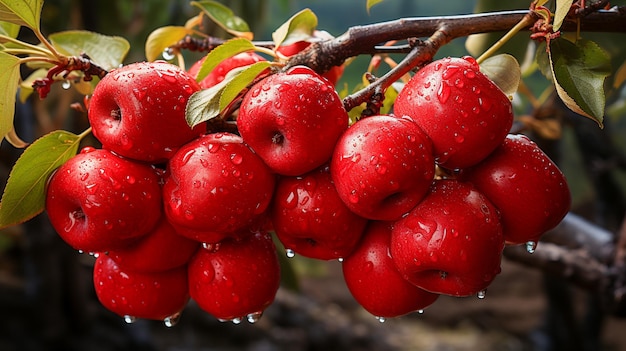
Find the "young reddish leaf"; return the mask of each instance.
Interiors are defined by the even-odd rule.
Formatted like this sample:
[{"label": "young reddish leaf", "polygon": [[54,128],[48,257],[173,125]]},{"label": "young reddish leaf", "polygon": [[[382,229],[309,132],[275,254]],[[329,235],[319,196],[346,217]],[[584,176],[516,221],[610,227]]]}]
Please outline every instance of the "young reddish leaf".
[{"label": "young reddish leaf", "polygon": [[0,91],[0,140],[5,137],[7,133],[13,129],[13,123],[15,110],[16,94],[20,78],[20,59],[17,57],[0,51],[0,86],[4,87]]},{"label": "young reddish leaf", "polygon": [[488,77],[507,95],[512,95],[517,91],[521,77],[521,69],[517,61],[513,56],[506,54],[502,54],[490,57],[483,62],[480,66],[481,71]]},{"label": "young reddish leaf", "polygon": [[563,38],[559,38],[550,42],[549,55],[551,71],[558,95],[571,110],[592,119],[602,126],[605,105],[604,82],[606,77],[611,74],[610,59],[609,55],[594,42],[587,40],[578,40],[575,44]]},{"label": "young reddish leaf", "polygon": [[283,45],[287,45],[296,42],[305,40],[313,36],[314,30],[316,29],[318,22],[316,15],[309,9],[304,9],[294,15],[287,21],[280,26],[277,30],[272,33],[272,38],[276,47]]},{"label": "young reddish leaf", "polygon": [[200,82],[219,64],[226,59],[243,52],[252,51],[256,48],[255,47],[250,40],[243,38],[235,38],[237,39],[232,39],[220,45],[208,53],[206,58],[197,74],[196,81]]},{"label": "young reddish leaf", "polygon": [[572,6],[574,0],[556,0],[556,9],[553,22],[553,29],[555,32],[558,31]]},{"label": "young reddish leaf", "polygon": [[22,26],[26,26],[35,31],[39,31],[40,25],[40,20],[43,4],[43,0],[0,0],[0,21],[4,21],[16,24]]},{"label": "young reddish leaf", "polygon": [[261,72],[269,67],[272,64],[266,61],[262,61],[243,67],[234,69],[228,73],[223,81],[208,89],[201,90],[191,95],[187,103],[186,110],[186,119],[188,124],[193,127],[201,123],[220,116],[228,107],[232,102]]},{"label": "young reddish leaf", "polygon": [[185,27],[175,26],[167,26],[158,28],[149,34],[145,44],[145,54],[148,61],[155,61],[162,55],[165,49],[175,44],[186,36],[193,33],[193,30]]},{"label": "young reddish leaf", "polygon": [[234,14],[232,10],[220,3],[215,1],[206,0],[202,1],[192,1],[191,5],[198,7],[212,20],[219,26],[227,32],[234,36],[246,38],[250,40],[253,40],[253,35],[247,23],[242,19]]},{"label": "young reddish leaf", "polygon": [[72,30],[50,34],[49,39],[54,47],[60,52],[69,56],[79,56],[82,54],[86,54],[99,66],[107,70],[117,68],[122,63],[130,48],[130,44],[126,39],[116,36],[108,36],[88,31],[78,30]]},{"label": "young reddish leaf", "polygon": [[11,170],[0,204],[0,229],[25,222],[43,211],[45,206],[45,188],[49,177],[59,166],[75,155],[79,147],[80,137],[67,131],[54,131],[38,139],[26,148]]}]

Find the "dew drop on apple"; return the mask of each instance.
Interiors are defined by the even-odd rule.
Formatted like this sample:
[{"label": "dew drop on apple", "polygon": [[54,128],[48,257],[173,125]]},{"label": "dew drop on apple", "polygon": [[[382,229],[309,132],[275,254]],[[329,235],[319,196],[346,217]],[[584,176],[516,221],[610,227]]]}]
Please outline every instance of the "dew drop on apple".
[{"label": "dew drop on apple", "polygon": [[123,317],[124,321],[128,324],[132,324],[132,323],[136,322],[137,318],[133,316],[128,315],[124,315]]},{"label": "dew drop on apple", "polygon": [[291,258],[295,257],[295,251],[294,251],[291,249],[286,249],[285,252],[287,258]]},{"label": "dew drop on apple", "polygon": [[359,202],[359,197],[356,190],[352,190],[349,196],[349,201],[354,204],[355,204]]},{"label": "dew drop on apple", "polygon": [[238,325],[242,322],[242,318],[238,317],[234,318],[231,321],[233,324]]},{"label": "dew drop on apple", "polygon": [[419,314],[424,314],[424,310],[422,309],[421,309],[416,312]]},{"label": "dew drop on apple", "polygon": [[163,320],[165,326],[169,328],[173,327],[178,324],[181,314],[180,312],[179,312],[167,317]]},{"label": "dew drop on apple", "polygon": [[374,317],[381,323],[383,323],[387,320],[386,319],[385,317],[378,316]]},{"label": "dew drop on apple", "polygon": [[479,299],[484,299],[486,295],[486,290],[482,290],[477,293],[478,300]]},{"label": "dew drop on apple", "polygon": [[251,313],[246,316],[247,321],[251,324],[253,324],[259,321],[263,314],[263,313],[264,312],[261,311],[257,312]]},{"label": "dew drop on apple", "polygon": [[232,163],[236,165],[240,165],[241,164],[243,160],[243,156],[235,153],[236,154],[231,154],[230,159]]},{"label": "dew drop on apple", "polygon": [[531,254],[535,252],[537,245],[538,244],[534,241],[530,241],[526,242],[526,251]]}]

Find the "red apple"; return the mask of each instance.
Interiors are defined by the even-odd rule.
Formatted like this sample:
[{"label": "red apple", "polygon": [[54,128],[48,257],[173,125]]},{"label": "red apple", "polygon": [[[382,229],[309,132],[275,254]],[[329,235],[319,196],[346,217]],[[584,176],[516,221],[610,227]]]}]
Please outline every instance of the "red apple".
[{"label": "red apple", "polygon": [[166,216],[177,232],[192,239],[205,243],[214,243],[253,224],[263,215],[271,200],[275,184],[275,177],[263,162],[243,141],[241,137],[228,133],[215,133],[205,135],[181,147],[168,163],[168,174],[163,189]]},{"label": "red apple", "polygon": [[366,230],[360,243],[351,255],[345,258],[342,264],[344,278],[348,288],[355,299],[365,310],[380,318],[398,317],[412,312],[421,310],[430,305],[437,299],[439,295],[428,292],[410,283],[402,277],[395,266],[389,250],[391,238],[391,227],[389,222],[372,221]]},{"label": "red apple", "polygon": [[205,132],[206,124],[202,123],[191,129],[185,119],[185,111],[188,98],[201,88],[193,78],[177,66],[163,61],[134,63],[112,71],[99,82],[95,89],[89,105],[88,115],[95,137],[102,143],[102,147],[113,151],[122,156],[152,163],[161,163],[170,158],[179,147]]},{"label": "red apple", "polygon": [[427,192],[433,179],[435,168],[431,142],[423,131],[410,118],[399,118],[387,115],[378,115],[364,118],[355,123],[342,135],[335,148],[330,165],[332,177],[339,195],[349,209],[363,217],[376,220],[396,220],[413,208]]},{"label": "red apple", "polygon": [[336,142],[348,125],[349,117],[334,87],[308,67],[297,66],[285,72],[274,74],[265,78],[251,88],[242,101],[237,120],[238,129],[245,142],[254,150],[275,173],[293,176],[301,175],[321,166],[329,160]]},{"label": "red apple", "polygon": [[501,256],[504,244],[502,229],[497,210],[484,195],[477,191],[471,184],[453,180],[436,180],[430,192],[409,214],[393,224],[390,248],[394,263],[403,277],[416,286],[431,292],[456,296],[466,296],[478,293],[486,288],[500,271]]},{"label": "red apple", "polygon": [[501,216],[505,241],[509,244],[520,244],[530,242],[536,244],[542,234],[556,226],[564,217],[570,209],[571,197],[566,178],[560,170],[536,144],[524,135],[508,135],[502,145],[497,149],[485,160],[477,165],[461,172],[460,178],[472,183],[499,209]]},{"label": "red apple", "polygon": [[512,126],[513,116],[511,100],[486,76],[480,72],[480,67],[472,57],[444,58],[429,64],[419,70],[402,89],[394,103],[394,113],[399,116],[408,115],[423,129],[433,142],[436,161],[441,166],[450,169],[464,168],[478,163],[491,153],[503,140]]},{"label": "red apple", "polygon": [[279,179],[275,193],[272,207],[271,218],[275,232],[285,248],[307,257],[325,260],[342,258],[347,256],[356,246],[367,223],[366,219],[359,216],[350,211],[339,197],[332,181],[328,167],[323,167],[300,177],[283,177]]},{"label": "red apple", "polygon": [[48,182],[45,207],[52,225],[62,239],[75,249],[90,252],[103,252],[122,247],[151,231],[162,216],[160,178],[154,168],[148,165],[120,157],[110,151],[102,149],[85,148],[78,154],[58,168]]}]

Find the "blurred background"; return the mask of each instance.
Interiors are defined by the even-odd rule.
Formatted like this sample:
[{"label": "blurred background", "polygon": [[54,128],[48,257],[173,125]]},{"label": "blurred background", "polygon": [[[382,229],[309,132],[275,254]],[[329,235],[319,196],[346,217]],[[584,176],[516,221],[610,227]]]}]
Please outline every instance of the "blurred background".
[{"label": "blurred background", "polygon": [[[159,322],[141,320],[131,325],[101,307],[94,294],[91,278],[92,257],[78,254],[61,241],[43,214],[25,224],[0,231],[0,351],[49,350],[159,350],[176,351],[199,350],[422,350],[435,351],[480,350],[558,350],[611,351],[626,350],[626,323],[619,314],[604,309],[598,296],[569,284],[559,278],[505,259],[501,273],[488,290],[486,298],[441,298],[422,314],[414,314],[380,323],[356,304],[342,281],[340,263],[309,260],[297,256],[289,261],[297,280],[297,289],[281,288],[276,301],[256,325],[221,323],[189,303],[178,326],[169,329]],[[573,197],[573,211],[613,233],[619,232],[625,210],[626,177],[624,172],[626,104],[623,91],[609,90],[604,130],[593,122],[571,113],[546,91],[549,83],[536,71],[530,70],[524,79],[532,96],[541,97],[540,105],[525,96],[515,96],[516,116],[531,116],[557,124],[557,138],[534,131],[533,136],[562,168],[570,184]],[[338,36],[353,26],[413,16],[436,16],[466,14],[485,10],[527,8],[529,1],[453,1],[387,0],[367,11],[364,0],[255,0],[221,1],[248,22],[257,40],[270,40],[272,31],[301,9],[309,8],[318,16],[320,28]],[[132,45],[126,62],[145,61],[144,44],[150,32],[164,25],[182,25],[197,12],[186,0],[47,0],[43,7],[42,26],[44,35],[69,29],[83,29],[126,38]],[[27,143],[57,128],[81,133],[87,126],[85,114],[69,109],[70,104],[81,100],[79,93],[63,90],[57,83],[46,101],[32,96],[25,104],[18,104],[15,124],[18,133]],[[617,64],[624,61],[623,34],[596,34],[584,36],[596,40],[611,54]],[[347,67],[337,89],[350,89],[358,84],[369,63],[370,57],[359,57]],[[22,152],[3,142],[0,151],[0,186],[4,186],[11,167]],[[467,55],[464,37],[440,49],[438,57]],[[528,39],[525,35],[508,49],[523,57]],[[189,52],[186,57],[189,64],[203,55]],[[24,40],[35,42],[28,30],[20,34]]]}]

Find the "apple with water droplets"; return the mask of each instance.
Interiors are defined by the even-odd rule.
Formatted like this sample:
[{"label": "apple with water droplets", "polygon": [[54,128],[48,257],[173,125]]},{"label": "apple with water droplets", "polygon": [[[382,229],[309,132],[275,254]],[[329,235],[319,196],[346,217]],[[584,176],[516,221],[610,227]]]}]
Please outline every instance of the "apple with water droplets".
[{"label": "apple with water droplets", "polygon": [[394,113],[399,116],[408,115],[423,129],[433,142],[435,159],[439,165],[448,169],[460,169],[474,165],[490,154],[504,139],[512,126],[513,114],[511,101],[487,76],[482,73],[476,61],[472,57],[454,58],[447,57],[433,62],[420,69],[401,90],[394,104]]},{"label": "apple with water droplets", "polygon": [[361,241],[352,254],[345,258],[342,264],[342,269],[346,285],[357,302],[366,310],[375,316],[387,318],[400,316],[423,309],[432,304],[440,295],[428,292],[408,282],[398,271],[390,255],[391,227],[390,222],[376,221],[371,221],[365,232]]},{"label": "apple with water droplets", "polygon": [[276,174],[295,176],[301,175],[321,166],[329,160],[336,142],[348,125],[349,118],[341,100],[332,85],[308,67],[296,66],[286,71],[274,74],[263,79],[252,87],[242,100],[237,120],[237,127],[242,137]]},{"label": "apple with water droplets", "polygon": [[252,235],[237,239],[230,238],[201,249],[193,256],[188,265],[189,289],[191,297],[202,310],[221,320],[230,320],[239,321],[246,318],[251,322],[255,322],[265,309],[273,302],[280,283],[280,270],[277,252],[270,234],[263,232],[257,232]]},{"label": "apple with water droplets", "polygon": [[283,177],[279,179],[274,196],[271,214],[271,221],[277,236],[285,248],[306,257],[326,260],[343,258],[350,254],[358,242],[367,223],[367,219],[361,217],[349,210],[338,195],[328,167],[324,166],[302,176],[294,177]]},{"label": "apple with water droplets", "polygon": [[168,163],[166,180],[163,189],[163,198],[166,217],[179,234],[204,243],[215,243],[251,225],[261,218],[268,207],[272,197],[276,180],[274,175],[260,158],[244,142],[240,136],[229,133],[210,133],[202,136],[182,146]]},{"label": "apple with water droplets", "polygon": [[189,299],[187,267],[183,266],[165,271],[153,272],[138,272],[121,267],[110,257],[104,254],[99,254],[95,262],[93,270],[93,281],[96,294],[98,299],[104,307],[120,316],[128,318],[142,318],[156,320],[176,319],[178,314],[183,310]]},{"label": "apple with water droplets", "polygon": [[502,144],[487,159],[475,166],[462,171],[459,177],[474,184],[499,209],[503,226],[504,237],[507,244],[521,244],[531,242],[531,247],[538,242],[542,234],[556,226],[564,217],[570,209],[571,201],[571,196],[566,178],[555,163],[531,140],[525,135],[508,135]]},{"label": "apple with water droplets", "polygon": [[408,117],[399,117],[388,115],[377,115],[363,118],[350,126],[337,143],[335,147],[330,165],[331,174],[339,195],[350,210],[365,218],[376,220],[396,220],[413,208],[427,193],[434,176],[435,168],[431,141],[421,128]]},{"label": "apple with water droplets", "polygon": [[[261,61],[265,61],[265,58],[253,52],[244,52],[223,60],[204,78],[198,83],[202,89],[207,89],[223,81],[227,74],[233,69],[253,64]],[[196,79],[201,68],[206,59],[206,56],[195,62],[189,69],[188,72],[194,79]]]},{"label": "apple with water droplets", "polygon": [[152,163],[161,163],[170,158],[179,147],[204,133],[206,128],[206,123],[202,123],[191,129],[184,118],[187,101],[193,93],[200,90],[198,83],[188,74],[178,66],[162,61],[133,63],[111,71],[97,84],[89,104],[88,117],[93,130],[93,135],[102,143],[102,147],[113,151],[122,156]]},{"label": "apple with water droplets", "polygon": [[486,289],[500,271],[501,256],[504,245],[503,233],[497,209],[488,199],[470,184],[452,179],[435,180],[429,193],[408,215],[393,223],[390,248],[391,255],[400,274],[411,283],[430,292],[455,296],[467,296],[475,294]]},{"label": "apple with water droplets", "polygon": [[52,225],[61,238],[75,249],[87,252],[102,252],[119,248],[145,235],[155,227],[162,215],[162,207],[160,177],[156,169],[149,165],[121,157],[107,150],[86,147],[78,154],[59,167],[51,177],[47,186],[45,208]]}]

